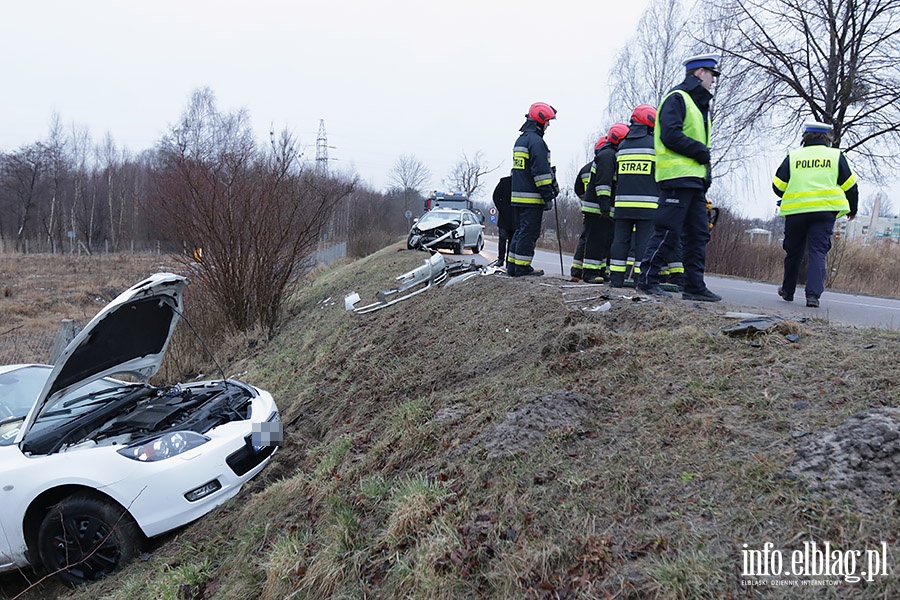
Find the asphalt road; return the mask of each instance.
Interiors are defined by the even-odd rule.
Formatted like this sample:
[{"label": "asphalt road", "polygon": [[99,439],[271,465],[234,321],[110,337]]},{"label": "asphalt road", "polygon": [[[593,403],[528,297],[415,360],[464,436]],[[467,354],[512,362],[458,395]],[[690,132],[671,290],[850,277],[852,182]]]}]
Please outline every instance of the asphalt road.
[{"label": "asphalt road", "polygon": [[[837,324],[853,326],[900,330],[900,300],[835,292],[828,290],[822,295],[820,308],[806,308],[802,287],[798,288],[793,302],[786,302],[777,295],[777,286],[770,283],[727,277],[707,275],[705,281],[711,290],[723,297],[723,301],[736,311],[785,317],[803,316],[821,318]],[[538,249],[533,264],[538,269],[543,269],[547,276],[560,278],[560,262],[558,253]],[[472,255],[467,251],[461,258],[465,260],[475,259],[481,265],[495,260],[497,255],[497,239],[487,238],[485,247],[480,255]],[[572,259],[571,254],[563,253],[563,278],[567,279]],[[675,295],[671,302],[687,302]]]}]

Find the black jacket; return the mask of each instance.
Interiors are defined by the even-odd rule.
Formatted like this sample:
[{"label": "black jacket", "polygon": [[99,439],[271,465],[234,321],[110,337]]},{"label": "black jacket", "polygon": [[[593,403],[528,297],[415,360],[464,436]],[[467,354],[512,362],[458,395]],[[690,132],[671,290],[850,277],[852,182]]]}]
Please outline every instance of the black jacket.
[{"label": "black jacket", "polygon": [[[685,135],[683,131],[686,109],[683,97],[679,94],[670,94],[663,102],[658,111],[656,126],[659,130],[662,143],[668,148],[682,155],[693,159],[703,165],[707,165],[707,178],[684,177],[658,182],[662,189],[676,188],[691,188],[708,189],[711,181],[710,154],[708,146]],[[684,81],[672,90],[682,90],[688,93],[702,114],[705,123],[708,119],[712,94],[701,85],[701,80],[693,75],[687,75]]]},{"label": "black jacket", "polygon": [[579,199],[583,201],[586,187],[590,179],[590,175],[593,165],[593,161],[591,161],[582,166],[576,177],[574,184],[574,192]]},{"label": "black jacket", "polygon": [[510,204],[511,192],[511,175],[500,178],[493,192],[493,201],[498,213],[498,217],[497,224],[499,229],[515,230],[517,225],[515,217],[515,212]]},{"label": "black jacket", "polygon": [[608,216],[613,209],[613,202],[616,192],[616,156],[617,146],[607,141],[596,153],[591,173],[591,177],[585,192],[586,199],[595,198],[600,207],[601,214]]}]

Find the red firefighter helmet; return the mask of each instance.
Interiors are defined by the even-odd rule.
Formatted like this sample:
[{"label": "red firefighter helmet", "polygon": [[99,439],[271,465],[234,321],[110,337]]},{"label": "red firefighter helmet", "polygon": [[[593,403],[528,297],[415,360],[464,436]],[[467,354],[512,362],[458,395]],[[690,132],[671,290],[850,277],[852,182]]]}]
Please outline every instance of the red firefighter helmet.
[{"label": "red firefighter helmet", "polygon": [[634,108],[631,118],[634,122],[646,125],[649,127],[655,127],[655,124],[657,112],[656,108],[648,104],[640,104]]},{"label": "red firefighter helmet", "polygon": [[594,147],[595,150],[599,150],[603,145],[607,143],[608,139],[606,135],[604,135],[599,138]]},{"label": "red firefighter helmet", "polygon": [[532,104],[526,117],[542,125],[546,124],[548,121],[556,118],[557,111],[549,104],[542,102],[537,102]]},{"label": "red firefighter helmet", "polygon": [[617,123],[611,126],[607,134],[607,138],[610,143],[617,145],[626,137],[629,131],[628,125],[621,123]]}]

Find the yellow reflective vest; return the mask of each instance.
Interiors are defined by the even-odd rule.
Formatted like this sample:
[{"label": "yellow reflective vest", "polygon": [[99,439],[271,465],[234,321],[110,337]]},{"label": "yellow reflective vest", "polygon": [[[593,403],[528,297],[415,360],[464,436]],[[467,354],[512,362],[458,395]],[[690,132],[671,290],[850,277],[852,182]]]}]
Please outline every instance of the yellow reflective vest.
[{"label": "yellow reflective vest", "polygon": [[[658,123],[654,130],[654,144],[656,156],[655,178],[657,182],[684,177],[694,177],[705,178],[707,173],[707,167],[691,158],[680,154],[666,147],[661,140],[661,127]],[[708,147],[711,123],[708,117],[705,123],[702,113],[687,91],[675,89],[665,96],[660,104],[659,112],[662,112],[662,106],[672,94],[682,94],[686,110],[683,126],[683,133],[687,136],[702,143]]]},{"label": "yellow reflective vest", "polygon": [[838,167],[841,154],[840,150],[823,145],[809,145],[788,152],[789,178],[786,182],[777,177],[773,177],[773,185],[783,192],[779,214],[784,217],[794,214],[813,212],[836,212],[838,217],[848,214],[851,208],[844,192],[856,183],[856,177],[853,173],[842,186],[838,185]]}]

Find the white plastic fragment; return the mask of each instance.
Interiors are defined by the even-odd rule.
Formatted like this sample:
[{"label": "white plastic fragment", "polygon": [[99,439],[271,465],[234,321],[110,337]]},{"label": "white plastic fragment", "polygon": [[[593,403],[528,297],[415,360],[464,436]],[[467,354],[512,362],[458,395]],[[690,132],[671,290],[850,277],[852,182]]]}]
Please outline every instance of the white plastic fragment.
[{"label": "white plastic fragment", "polygon": [[584,308],[585,312],[605,312],[611,310],[611,302],[607,301],[604,304],[588,308]]}]

